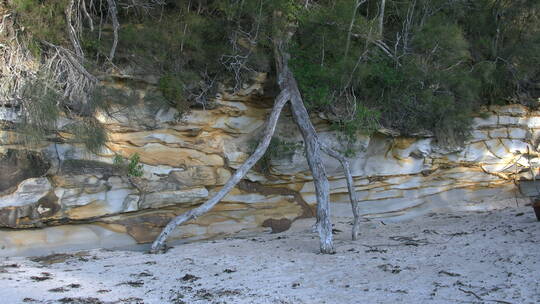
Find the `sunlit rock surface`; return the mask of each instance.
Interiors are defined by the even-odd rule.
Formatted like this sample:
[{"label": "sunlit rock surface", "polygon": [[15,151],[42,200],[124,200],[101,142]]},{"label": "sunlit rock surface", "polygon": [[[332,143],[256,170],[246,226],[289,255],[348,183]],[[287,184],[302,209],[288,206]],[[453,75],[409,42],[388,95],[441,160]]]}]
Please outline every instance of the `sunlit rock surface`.
[{"label": "sunlit rock surface", "polygon": [[[118,109],[112,117],[102,113],[96,117],[107,126],[109,138],[107,145],[98,155],[88,153],[80,146],[64,143],[45,142],[25,154],[23,144],[12,130],[0,130],[0,255],[32,254],[69,248],[111,247],[151,242],[170,219],[202,203],[220,188],[255,147],[273,100],[262,91],[265,78],[262,74],[253,85],[245,88],[237,94],[219,93],[211,109],[195,109],[180,120],[173,109],[152,110],[137,102],[129,109]],[[438,147],[434,138],[426,134],[415,137],[401,137],[391,130],[382,130],[370,136],[359,134],[352,146],[346,146],[323,119],[312,117],[323,141],[337,150],[353,152],[349,158],[363,216],[398,220],[436,211],[477,210],[505,207],[500,202],[522,197],[515,185],[515,181],[532,178],[530,167],[539,167],[536,148],[540,138],[540,113],[525,107],[516,105],[486,109],[486,115],[474,119],[471,136],[462,147]],[[282,115],[277,133],[282,142],[293,147],[270,160],[266,167],[253,169],[244,181],[229,194],[211,212],[184,225],[174,232],[173,238],[190,240],[203,239],[241,232],[282,231],[298,218],[313,216],[316,200],[314,188],[302,148],[301,137],[287,110]],[[333,214],[343,216],[351,215],[347,187],[339,162],[325,155],[323,159],[329,175]],[[115,154],[129,159],[134,154],[139,154],[143,172],[141,177],[128,176],[127,172],[114,163]],[[9,121],[18,117],[2,107],[0,120]]]}]

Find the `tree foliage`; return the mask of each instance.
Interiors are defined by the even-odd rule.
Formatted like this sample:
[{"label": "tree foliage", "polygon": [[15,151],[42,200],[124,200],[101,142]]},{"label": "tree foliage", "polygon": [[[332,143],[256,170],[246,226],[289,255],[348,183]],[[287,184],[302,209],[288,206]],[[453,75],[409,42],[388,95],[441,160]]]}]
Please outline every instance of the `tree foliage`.
[{"label": "tree foliage", "polygon": [[540,33],[539,4],[535,1],[450,1],[446,0],[424,1],[387,1],[382,31],[376,26],[381,1],[369,1],[355,9],[361,1],[349,0],[345,1],[320,1],[299,18],[296,47],[293,53],[293,65],[304,95],[311,108],[332,113],[350,130],[369,127],[368,121],[378,117],[381,124],[408,134],[426,130],[432,131],[442,143],[449,144],[466,137],[471,118],[479,106],[512,102],[532,104],[539,95],[540,70],[537,63],[540,58],[538,50]]}]

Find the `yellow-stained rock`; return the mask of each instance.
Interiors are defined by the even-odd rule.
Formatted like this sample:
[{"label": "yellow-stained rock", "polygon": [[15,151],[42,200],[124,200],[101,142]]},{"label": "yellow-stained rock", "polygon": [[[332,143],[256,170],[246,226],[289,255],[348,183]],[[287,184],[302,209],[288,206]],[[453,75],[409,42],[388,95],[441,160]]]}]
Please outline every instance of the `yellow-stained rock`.
[{"label": "yellow-stained rock", "polygon": [[198,166],[218,166],[222,167],[224,164],[223,158],[219,155],[210,153],[208,154],[197,150],[182,148],[174,148],[155,143],[152,143],[139,147],[112,143],[108,145],[110,149],[123,156],[128,158],[135,154],[139,154],[141,162],[151,165],[166,165],[175,167]]},{"label": "yellow-stained rock", "polygon": [[[97,117],[108,129],[108,146],[96,155],[86,154],[80,144],[45,142],[37,146],[29,159],[40,159],[39,151],[46,161],[38,173],[20,174],[4,163],[13,163],[10,158],[0,165],[7,172],[4,178],[16,181],[0,183],[0,226],[12,228],[0,232],[0,255],[52,249],[107,246],[151,242],[172,218],[197,206],[221,189],[231,175],[249,156],[268,115],[272,96],[262,97],[265,75],[259,75],[259,79],[236,94],[219,93],[211,110],[194,109],[180,121],[174,109],[151,111],[140,102],[145,93],[144,89],[137,90],[133,108],[119,109],[114,119],[101,113]],[[497,201],[516,195],[514,181],[520,178],[532,178],[528,169],[531,163],[540,165],[540,159],[533,153],[540,138],[540,113],[519,105],[489,107],[490,116],[474,118],[472,134],[463,147],[440,148],[429,133],[419,134],[415,137],[401,137],[390,129],[370,136],[360,134],[354,144],[355,155],[349,158],[362,215],[392,219],[403,219],[433,211],[478,210],[498,207]],[[242,182],[208,213],[188,222],[175,230],[170,239],[204,239],[265,227],[277,232],[287,229],[296,218],[313,216],[317,202],[313,183],[301,144],[301,136],[288,115],[282,115],[279,138],[295,148],[282,155],[273,155],[269,160],[269,172],[251,170]],[[332,215],[352,216],[347,184],[338,161],[323,154],[323,160],[328,172]],[[337,150],[348,149],[324,119],[313,117],[322,141]],[[112,164],[115,153],[127,159],[138,153],[143,174],[139,177],[129,176],[125,168],[120,170]],[[13,131],[0,130],[0,153],[25,149]],[[70,222],[93,223],[81,225],[65,225]],[[45,225],[57,226],[30,230]],[[114,84],[125,90],[125,85]],[[30,172],[28,164],[23,171]],[[65,132],[64,139],[72,136]]]},{"label": "yellow-stained rock", "polygon": [[185,170],[172,172],[169,176],[182,186],[190,187],[197,186],[210,186],[221,185],[225,183],[230,176],[230,172],[226,169],[207,166],[194,166],[188,167]]}]

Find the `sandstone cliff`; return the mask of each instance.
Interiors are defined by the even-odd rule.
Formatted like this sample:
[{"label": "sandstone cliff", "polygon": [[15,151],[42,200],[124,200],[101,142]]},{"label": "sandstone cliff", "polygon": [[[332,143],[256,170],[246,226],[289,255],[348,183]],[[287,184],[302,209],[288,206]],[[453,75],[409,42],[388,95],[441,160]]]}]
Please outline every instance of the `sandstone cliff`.
[{"label": "sandstone cliff", "polygon": [[[18,118],[15,109],[0,107],[0,173],[0,255],[8,255],[50,251],[65,248],[110,247],[150,242],[172,217],[201,203],[220,187],[249,154],[271,106],[271,94],[264,92],[265,75],[261,74],[254,84],[233,95],[224,91],[217,96],[211,109],[195,109],[180,120],[174,109],[154,110],[143,105],[142,98],[153,81],[142,81],[136,86],[125,86],[126,79],[116,79],[115,86],[132,91],[135,101],[131,107],[115,109],[113,116],[103,113],[97,117],[107,127],[109,138],[106,148],[98,155],[88,153],[80,146],[59,141],[44,142],[27,152],[19,136],[8,126]],[[372,136],[358,135],[350,160],[363,215],[369,218],[382,217],[389,219],[409,218],[423,213],[447,210],[473,210],[497,208],[523,197],[515,185],[516,180],[529,178],[537,159],[535,154],[540,127],[540,112],[521,106],[516,105],[486,109],[485,118],[476,117],[471,135],[464,147],[454,149],[438,147],[430,134],[419,134],[415,137],[402,137],[389,130],[381,130]],[[268,172],[253,172],[210,213],[181,227],[172,238],[191,240],[208,238],[245,231],[271,230],[275,232],[286,230],[295,219],[313,216],[313,207],[316,202],[313,185],[301,146],[301,137],[288,114],[284,113],[279,125],[278,136],[289,143],[295,143],[289,151],[271,159]],[[350,214],[346,183],[337,162],[330,158],[325,158],[330,180],[333,215],[346,216]],[[126,158],[139,154],[144,175],[140,177],[131,177],[112,163],[116,154]],[[323,140],[338,150],[348,149],[321,118],[313,117]]]}]

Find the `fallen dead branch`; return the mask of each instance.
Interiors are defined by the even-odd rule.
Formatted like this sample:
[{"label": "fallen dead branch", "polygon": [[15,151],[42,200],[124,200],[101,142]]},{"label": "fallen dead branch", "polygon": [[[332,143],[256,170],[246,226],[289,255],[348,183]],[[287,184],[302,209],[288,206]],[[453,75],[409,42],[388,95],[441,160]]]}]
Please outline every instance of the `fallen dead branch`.
[{"label": "fallen dead branch", "polygon": [[470,290],[467,290],[460,288],[457,289],[465,293],[473,296],[477,299],[482,301],[486,301],[499,303],[506,304],[513,304],[512,302],[504,301],[505,300],[491,299],[486,299],[481,297],[477,294],[474,292]]}]

